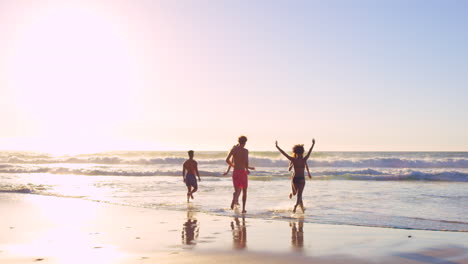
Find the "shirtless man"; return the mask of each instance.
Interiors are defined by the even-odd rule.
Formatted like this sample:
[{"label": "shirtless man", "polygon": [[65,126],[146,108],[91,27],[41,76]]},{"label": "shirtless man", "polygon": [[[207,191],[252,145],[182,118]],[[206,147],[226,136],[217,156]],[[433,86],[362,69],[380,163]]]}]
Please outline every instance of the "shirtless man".
[{"label": "shirtless man", "polygon": [[238,204],[238,199],[242,190],[243,195],[242,198],[243,203],[242,208],[243,208],[242,213],[246,213],[245,207],[247,198],[248,176],[246,176],[250,173],[249,169],[253,170],[256,168],[249,167],[248,158],[248,150],[244,148],[247,141],[247,137],[241,135],[238,139],[239,144],[233,147],[227,156],[226,161],[230,166],[234,168],[232,176],[235,192],[233,193],[233,197],[231,205],[231,209],[234,209],[234,205]]},{"label": "shirtless man", "polygon": [[198,187],[197,182],[195,175],[197,176],[199,181],[201,181],[198,170],[197,163],[193,158],[194,154],[194,150],[190,150],[189,152],[188,150],[189,159],[184,162],[183,165],[183,180],[186,185],[188,190],[187,195],[187,202],[189,202],[189,198],[190,198],[194,199],[193,194],[197,191]]}]

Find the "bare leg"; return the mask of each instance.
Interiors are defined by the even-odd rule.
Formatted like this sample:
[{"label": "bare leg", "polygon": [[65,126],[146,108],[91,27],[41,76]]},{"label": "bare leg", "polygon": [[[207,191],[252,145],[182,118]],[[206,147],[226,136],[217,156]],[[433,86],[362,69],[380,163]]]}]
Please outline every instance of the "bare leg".
[{"label": "bare leg", "polygon": [[242,213],[246,213],[245,206],[246,206],[247,194],[247,188],[244,188],[243,191],[243,198],[242,196],[243,206],[242,204],[243,208]]},{"label": "bare leg", "polygon": [[189,199],[191,195],[191,188],[193,188],[189,185],[190,186],[187,186],[188,191],[187,194],[187,202],[189,202]]},{"label": "bare leg", "polygon": [[232,211],[234,208],[236,196],[236,192],[237,191],[233,192],[233,196],[230,208],[231,208]]},{"label": "bare leg", "polygon": [[239,197],[241,193],[241,189],[239,188],[240,189],[236,189],[236,194],[235,199],[234,201],[235,205],[239,205]]},{"label": "bare leg", "polygon": [[293,181],[291,181],[292,191],[289,195],[289,197],[291,200],[293,196],[296,195],[297,191],[297,187],[296,189],[294,182],[293,184]]},{"label": "bare leg", "polygon": [[191,191],[191,195],[190,195],[192,199],[194,199],[193,194],[194,193],[198,190],[198,187],[193,187],[193,190]]},{"label": "bare leg", "polygon": [[233,197],[231,205],[231,209],[234,209],[234,205],[237,204],[238,204],[238,198],[240,194],[240,190],[241,191],[239,188],[235,188],[235,192],[233,193]]},{"label": "bare leg", "polygon": [[299,205],[303,211],[304,213],[304,208],[302,198],[303,191],[305,186],[305,181],[303,182],[301,182],[296,185],[297,189],[297,201],[295,206],[295,210],[298,205]]}]

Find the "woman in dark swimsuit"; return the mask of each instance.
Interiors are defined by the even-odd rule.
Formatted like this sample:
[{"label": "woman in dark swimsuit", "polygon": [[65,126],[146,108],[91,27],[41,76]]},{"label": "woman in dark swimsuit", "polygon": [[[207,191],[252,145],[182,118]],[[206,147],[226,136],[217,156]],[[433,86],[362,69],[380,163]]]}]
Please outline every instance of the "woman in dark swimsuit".
[{"label": "woman in dark swimsuit", "polygon": [[293,158],[286,153],[278,146],[278,142],[275,143],[277,148],[284,156],[290,160],[293,165],[294,169],[293,183],[294,187],[297,191],[297,201],[293,210],[294,214],[298,205],[299,205],[304,213],[304,209],[305,210],[303,205],[302,196],[303,190],[305,186],[305,180],[304,171],[306,167],[307,161],[310,155],[315,144],[315,139],[312,140],[312,145],[309,150],[306,156],[303,158],[304,150],[303,145],[295,145],[293,148]]}]

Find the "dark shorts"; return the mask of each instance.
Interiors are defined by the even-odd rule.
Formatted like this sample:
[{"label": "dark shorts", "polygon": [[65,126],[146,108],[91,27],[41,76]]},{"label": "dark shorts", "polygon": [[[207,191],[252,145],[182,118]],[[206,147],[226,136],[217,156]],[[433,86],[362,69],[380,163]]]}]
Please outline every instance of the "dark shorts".
[{"label": "dark shorts", "polygon": [[196,188],[198,187],[197,182],[196,176],[192,174],[187,174],[186,176],[186,180],[185,182],[187,187],[190,186],[192,186]]},{"label": "dark shorts", "polygon": [[305,184],[305,177],[293,177],[293,183],[296,184]]}]

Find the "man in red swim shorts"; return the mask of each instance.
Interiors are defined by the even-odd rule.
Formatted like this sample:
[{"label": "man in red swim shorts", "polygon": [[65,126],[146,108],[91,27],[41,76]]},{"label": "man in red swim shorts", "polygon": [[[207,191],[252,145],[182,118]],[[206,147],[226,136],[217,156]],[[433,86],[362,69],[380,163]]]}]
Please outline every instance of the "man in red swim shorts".
[{"label": "man in red swim shorts", "polygon": [[253,170],[256,168],[249,167],[248,160],[248,150],[244,147],[247,141],[247,137],[241,135],[238,139],[239,144],[233,147],[227,156],[226,161],[234,170],[232,175],[233,183],[235,191],[233,194],[233,199],[231,205],[231,209],[234,209],[234,205],[238,204],[238,200],[241,190],[243,194],[242,199],[243,203],[242,207],[243,207],[242,213],[246,213],[245,207],[246,203],[247,195],[248,179],[249,169]]}]

